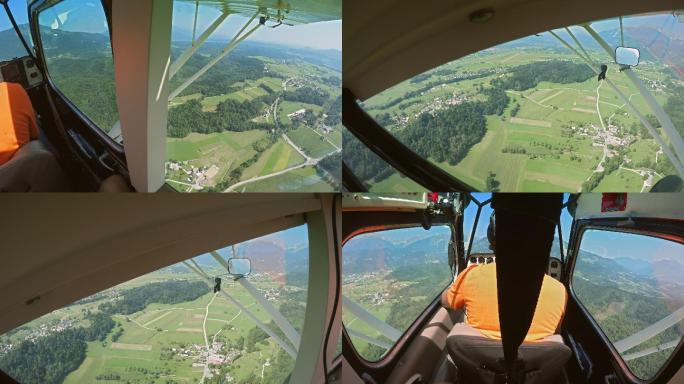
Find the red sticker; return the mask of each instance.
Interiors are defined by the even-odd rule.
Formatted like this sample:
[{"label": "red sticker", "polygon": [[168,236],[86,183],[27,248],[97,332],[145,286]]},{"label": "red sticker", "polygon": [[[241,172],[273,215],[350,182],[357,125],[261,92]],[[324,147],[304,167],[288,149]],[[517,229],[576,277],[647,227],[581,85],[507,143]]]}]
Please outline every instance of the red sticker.
[{"label": "red sticker", "polygon": [[627,204],[627,193],[603,193],[602,198],[601,208],[601,212],[618,212],[625,211]]}]

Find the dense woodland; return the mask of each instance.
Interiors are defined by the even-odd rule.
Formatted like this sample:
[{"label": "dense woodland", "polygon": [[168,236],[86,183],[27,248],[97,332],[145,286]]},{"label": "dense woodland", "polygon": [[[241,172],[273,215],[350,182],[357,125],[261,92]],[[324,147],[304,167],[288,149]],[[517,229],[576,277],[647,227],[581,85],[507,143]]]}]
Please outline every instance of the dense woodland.
[{"label": "dense woodland", "polygon": [[78,368],[85,358],[87,346],[86,342],[104,340],[109,332],[113,328],[115,323],[108,314],[102,313],[93,314],[89,313],[85,318],[90,321],[90,326],[70,329],[41,338],[34,342],[30,341],[24,341],[0,358],[0,368],[12,377],[17,379],[23,384],[61,384],[68,374]]},{"label": "dense woodland", "polygon": [[[87,312],[85,318],[90,325],[72,328],[40,338],[35,341],[24,341],[0,358],[0,368],[23,384],[61,384],[68,374],[78,368],[86,357],[87,342],[98,341],[103,343],[116,324],[110,316],[114,314],[130,314],[143,309],[151,303],[173,304],[197,299],[210,291],[206,283],[197,281],[193,282],[179,280],[153,283],[123,291],[120,299],[100,304],[97,312]],[[118,333],[120,337],[120,331],[115,331],[113,337]]]},{"label": "dense woodland", "polygon": [[196,99],[190,100],[180,105],[169,109],[168,120],[168,137],[185,138],[190,132],[205,133],[210,133],[226,131],[240,132],[255,129],[269,130],[273,126],[263,123],[256,123],[251,120],[261,114],[267,105],[272,104],[275,100],[275,94],[270,94],[248,101],[239,101],[228,99],[218,104],[215,112],[208,112],[202,111],[202,103]]},{"label": "dense woodland", "polygon": [[299,102],[318,105],[323,106],[328,99],[328,95],[320,89],[304,86],[305,87],[298,88],[294,90],[289,90],[284,93],[284,99],[288,101]]},{"label": "dense woodland", "polygon": [[121,299],[113,302],[107,302],[100,305],[98,309],[109,314],[131,314],[141,310],[151,303],[174,304],[194,300],[209,292],[209,289],[206,283],[202,281],[193,281],[173,280],[169,281],[151,283],[140,287],[132,288],[122,292]]},{"label": "dense woodland", "polygon": [[[485,134],[487,125],[485,116],[490,115],[502,116],[510,100],[505,90],[525,90],[534,87],[542,81],[561,83],[583,82],[593,75],[592,70],[585,65],[566,61],[553,60],[536,62],[515,67],[509,70],[505,76],[491,80],[489,87],[479,86],[479,92],[487,98],[483,101],[469,101],[440,110],[432,114],[424,113],[411,120],[405,128],[393,130],[393,134],[402,142],[411,147],[417,154],[441,163],[446,162],[451,165],[458,164],[473,146],[481,141]],[[383,161],[349,134],[344,134],[344,160],[363,182],[380,182],[395,172]],[[387,103],[382,109],[404,102],[444,82],[434,81],[417,91],[412,91]],[[376,120],[385,127],[391,124],[393,116],[388,113],[378,114]],[[479,73],[447,81],[452,82],[491,75],[491,73]],[[518,107],[512,109],[517,113]]]},{"label": "dense woodland", "polygon": [[332,126],[341,123],[342,117],[342,97],[339,95],[331,105],[327,113],[327,115],[324,121],[326,125]]}]

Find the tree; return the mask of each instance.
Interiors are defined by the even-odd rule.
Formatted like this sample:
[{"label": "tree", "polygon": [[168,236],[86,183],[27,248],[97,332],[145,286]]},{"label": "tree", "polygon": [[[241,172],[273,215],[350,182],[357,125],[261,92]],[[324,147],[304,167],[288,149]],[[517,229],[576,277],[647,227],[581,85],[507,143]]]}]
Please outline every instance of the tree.
[{"label": "tree", "polygon": [[486,191],[497,192],[499,191],[500,182],[496,179],[496,174],[491,171],[490,171],[486,179],[486,185],[485,189]]}]

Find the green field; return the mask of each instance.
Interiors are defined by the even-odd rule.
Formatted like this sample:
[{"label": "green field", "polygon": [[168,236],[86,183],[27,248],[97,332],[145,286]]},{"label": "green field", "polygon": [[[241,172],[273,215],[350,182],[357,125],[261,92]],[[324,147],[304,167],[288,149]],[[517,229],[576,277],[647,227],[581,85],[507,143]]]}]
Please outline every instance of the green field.
[{"label": "green field", "polygon": [[[205,348],[204,333],[205,328],[210,345],[214,341],[225,343],[224,355],[230,353],[227,345],[237,345],[240,338],[247,339],[248,332],[255,327],[255,323],[221,294],[208,293],[195,300],[174,304],[151,303],[141,311],[128,315],[112,315],[117,325],[104,341],[87,342],[86,358],[79,367],[68,375],[64,382],[68,384],[103,382],[111,382],[97,377],[104,375],[118,375],[118,382],[166,384],[171,379],[173,383],[196,383],[202,378],[203,366],[192,366],[199,354],[185,357],[177,352],[171,352],[173,348]],[[269,361],[273,362],[281,347],[268,337],[264,342],[255,344],[253,351],[242,350],[231,363],[222,367],[237,383],[242,382],[254,372],[268,371],[273,364],[265,364]],[[86,311],[96,311],[99,305],[111,299],[104,298],[87,303],[69,306],[55,311],[32,322],[13,332],[13,342],[21,341],[28,331],[61,319],[82,319]],[[196,280],[196,275],[183,272],[158,271],[120,285],[104,292],[138,287],[152,282],[179,279]],[[224,290],[246,307],[260,320],[266,324],[271,318],[240,285],[231,281],[225,281]],[[281,292],[280,297],[269,300],[277,307],[294,293],[298,295],[302,288],[282,285],[264,274],[262,277],[250,277],[251,282],[260,290],[275,289]],[[113,331],[119,328],[123,330],[117,341],[112,341]]]},{"label": "green field", "polygon": [[[222,188],[233,180],[244,181],[260,176],[266,176],[302,163],[306,160],[293,148],[281,139],[271,146],[266,146],[262,141],[257,148],[254,144],[271,134],[278,135],[287,131],[292,122],[286,115],[302,108],[313,112],[316,117],[316,123],[302,121],[302,127],[291,132],[291,138],[305,153],[314,158],[322,158],[338,149],[328,141],[341,145],[341,123],[335,123],[332,132],[324,133],[319,124],[323,119],[322,115],[329,110],[341,92],[327,80],[340,78],[340,72],[294,57],[290,59],[250,56],[249,60],[259,60],[264,66],[262,76],[256,79],[247,77],[229,84],[213,87],[208,91],[191,90],[192,94],[175,98],[169,103],[170,107],[176,107],[192,100],[199,100],[201,104],[201,113],[190,108],[177,112],[174,118],[186,124],[194,119],[188,113],[200,113],[204,116],[212,116],[207,120],[211,125],[218,105],[228,99],[246,103],[249,109],[249,123],[253,123],[256,129],[245,132],[226,132],[206,134],[192,133],[180,139],[167,138],[167,157],[166,182],[175,189],[185,192]],[[297,170],[254,184],[264,187],[260,192],[288,190],[311,187],[315,190],[331,190],[330,184],[312,169]],[[301,87],[311,87],[328,96],[323,106],[284,100],[286,93]],[[231,105],[220,112],[226,116],[243,116],[235,111],[235,106]],[[277,104],[278,123],[274,122],[272,107]],[[273,182],[285,183],[281,189]],[[326,140],[322,141],[317,133],[325,136]]]},{"label": "green field", "polygon": [[242,180],[247,180],[255,176],[264,175],[280,171],[287,168],[304,162],[305,160],[299,153],[287,143],[284,139],[280,138],[277,142],[262,154],[257,162],[245,170],[242,175]]},{"label": "green field", "polygon": [[[471,148],[463,160],[454,165],[443,162],[437,165],[478,190],[485,190],[485,180],[490,171],[495,173],[502,191],[578,191],[598,166],[603,153],[603,147],[595,145],[597,132],[603,131],[606,120],[624,129],[639,121],[627,109],[617,93],[605,83],[599,83],[594,76],[581,83],[560,84],[543,81],[533,88],[523,91],[506,90],[510,100],[503,116],[487,116],[486,134],[482,140]],[[425,85],[449,80],[451,75],[464,71],[474,72],[497,68],[506,68],[542,60],[555,59],[579,61],[571,55],[531,49],[497,48],[466,57],[427,72],[417,81],[404,81],[363,102],[362,106],[375,117],[387,113],[392,116],[409,118],[409,123],[429,106],[454,94],[464,95],[468,101],[481,100],[482,96],[477,87],[490,83],[498,73],[471,80],[442,84],[412,96],[405,96],[410,92],[422,90]],[[650,112],[643,98],[624,73],[611,66],[607,75],[643,115]],[[649,136],[638,140],[632,145],[625,161],[641,163],[648,159],[654,160],[657,147]],[[398,176],[393,176],[372,186],[373,190],[399,191],[414,187]],[[621,184],[624,191],[640,191],[642,184],[638,179],[621,173],[618,177],[622,182],[606,181],[611,188]],[[649,79],[663,69],[654,65],[638,66],[639,75]],[[656,99],[663,105],[667,96],[662,92],[655,92]],[[391,131],[403,129],[394,122],[385,127]],[[520,106],[515,116],[511,111],[515,103]],[[625,137],[624,131],[617,131],[617,138]],[[585,126],[590,134],[579,134]],[[512,148],[525,152],[506,151]],[[401,102],[390,105],[395,99]]]},{"label": "green field", "polygon": [[[219,133],[206,134],[192,133],[187,137],[180,139],[171,138],[167,139],[167,156],[169,160],[183,163],[185,167],[200,167],[216,165],[218,172],[212,180],[212,184],[216,184],[225,178],[231,171],[256,153],[251,145],[266,137],[266,132],[254,130],[243,132],[234,132],[226,131]],[[167,170],[166,179],[175,188],[185,189],[185,185],[176,182],[188,183],[187,176],[184,172]]]},{"label": "green field", "polygon": [[303,109],[313,111],[314,114],[318,114],[322,111],[322,107],[317,105],[299,102],[283,101],[278,104],[279,114],[278,112],[279,121],[283,124],[290,125],[292,122],[290,118],[287,115],[292,113],[298,110]]},{"label": "green field", "polygon": [[336,150],[332,145],[325,140],[324,136],[320,135],[310,128],[305,126],[301,126],[298,128],[289,132],[288,133],[288,137],[308,155],[314,158],[321,158],[330,153]]},{"label": "green field", "polygon": [[326,181],[319,175],[314,167],[310,166],[306,166],[290,171],[285,174],[276,176],[250,183],[243,187],[239,187],[241,192],[257,192],[266,191],[289,192],[305,191],[310,192],[333,192],[335,187]]}]

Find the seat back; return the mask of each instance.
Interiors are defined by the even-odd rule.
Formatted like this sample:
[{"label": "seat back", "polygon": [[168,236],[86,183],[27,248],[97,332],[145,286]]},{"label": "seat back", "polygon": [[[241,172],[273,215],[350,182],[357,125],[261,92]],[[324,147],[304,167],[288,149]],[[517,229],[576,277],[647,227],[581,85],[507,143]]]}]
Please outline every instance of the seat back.
[{"label": "seat back", "polygon": [[[447,339],[447,349],[459,370],[459,382],[478,384],[496,384],[505,382],[504,373],[505,374],[503,349],[501,341],[485,337],[477,330],[463,323],[455,324]],[[539,341],[523,343],[519,348],[519,357],[524,364],[525,384],[552,383],[563,382],[563,367],[571,355],[571,350],[564,344],[561,335],[553,335]]]},{"label": "seat back", "polygon": [[60,192],[69,191],[69,184],[58,162],[52,153],[47,150],[41,142],[37,140],[33,140],[21,147],[8,162],[0,166],[0,191],[5,192]]}]

